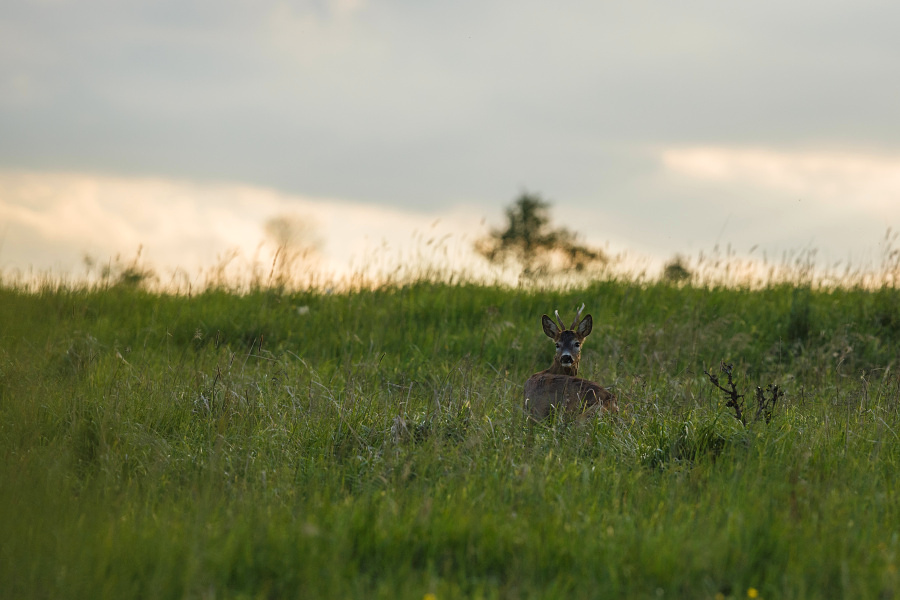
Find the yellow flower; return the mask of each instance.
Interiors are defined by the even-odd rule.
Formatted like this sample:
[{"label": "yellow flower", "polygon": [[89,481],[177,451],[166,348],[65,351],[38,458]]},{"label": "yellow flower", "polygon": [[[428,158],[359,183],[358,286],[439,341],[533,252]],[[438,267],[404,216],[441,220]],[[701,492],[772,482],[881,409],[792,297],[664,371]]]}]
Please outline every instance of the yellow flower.
[{"label": "yellow flower", "polygon": [[749,587],[747,591],[747,597],[750,598],[757,598],[759,594],[757,589],[752,587]]},{"label": "yellow flower", "polygon": [[423,600],[437,600],[436,594],[432,593],[426,593],[423,598]]}]

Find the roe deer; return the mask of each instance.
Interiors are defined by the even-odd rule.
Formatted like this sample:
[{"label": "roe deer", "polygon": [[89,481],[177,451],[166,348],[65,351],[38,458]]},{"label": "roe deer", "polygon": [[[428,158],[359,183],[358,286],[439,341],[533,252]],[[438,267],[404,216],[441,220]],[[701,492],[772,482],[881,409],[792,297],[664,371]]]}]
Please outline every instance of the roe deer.
[{"label": "roe deer", "polygon": [[596,383],[577,376],[580,359],[582,342],[592,331],[592,318],[590,313],[582,319],[581,314],[584,308],[582,303],[571,326],[566,329],[557,310],[555,314],[558,324],[545,314],[542,318],[543,332],[556,343],[556,352],[553,363],[549,369],[536,373],[527,380],[524,386],[525,410],[534,420],[541,420],[550,414],[552,408],[578,414],[581,417],[591,416],[600,412],[617,412],[617,401],[613,394]]}]

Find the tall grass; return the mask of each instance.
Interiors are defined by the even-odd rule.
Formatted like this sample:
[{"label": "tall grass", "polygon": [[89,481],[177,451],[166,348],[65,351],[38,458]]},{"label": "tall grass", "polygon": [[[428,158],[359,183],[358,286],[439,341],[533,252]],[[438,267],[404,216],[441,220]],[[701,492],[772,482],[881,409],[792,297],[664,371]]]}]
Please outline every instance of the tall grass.
[{"label": "tall grass", "polygon": [[[152,291],[120,281],[90,288],[63,284],[28,288],[6,282],[0,295],[0,597],[241,598],[245,597],[500,598],[555,597],[746,597],[793,598],[897,596],[900,537],[897,470],[900,459],[900,389],[896,350],[900,335],[900,293],[892,287],[769,284],[764,286],[675,285],[612,277],[559,289],[439,282],[430,278],[341,291],[211,287],[187,295]],[[549,364],[552,351],[538,324],[540,315],[558,308],[564,315],[583,301],[595,319],[582,362],[585,375],[616,390],[622,413],[581,426],[561,418],[530,426],[521,415],[521,382]],[[786,391],[771,422],[735,419],[703,372],[733,362],[736,382],[751,402],[755,387],[776,384]]]}]

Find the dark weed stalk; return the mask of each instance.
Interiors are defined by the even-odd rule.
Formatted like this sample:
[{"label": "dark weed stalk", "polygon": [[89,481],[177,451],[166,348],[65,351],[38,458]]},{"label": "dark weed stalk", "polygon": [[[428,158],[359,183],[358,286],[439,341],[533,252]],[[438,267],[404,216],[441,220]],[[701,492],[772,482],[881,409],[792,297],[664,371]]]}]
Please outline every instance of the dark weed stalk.
[{"label": "dark weed stalk", "polygon": [[732,377],[733,365],[722,361],[720,364],[720,369],[727,377],[727,382],[728,388],[721,385],[718,377],[704,368],[704,372],[712,383],[725,394],[728,399],[725,406],[734,409],[736,418],[743,424],[745,424],[743,394],[739,394]]},{"label": "dark weed stalk", "polygon": [[[718,377],[707,370],[703,370],[712,383],[726,395],[727,401],[725,406],[734,410],[735,416],[742,424],[746,425],[746,414],[744,408],[744,395],[738,393],[737,387],[733,380],[733,365],[722,361],[719,368],[727,377],[727,388],[721,384]],[[784,391],[779,389],[778,385],[768,384],[765,391],[757,385],[756,392],[757,407],[753,420],[754,424],[762,418],[767,425],[771,420],[774,409],[779,399],[784,396]]]},{"label": "dark weed stalk", "polygon": [[[784,396],[784,391],[779,389],[777,385],[769,384],[764,392],[761,387],[757,386],[756,390],[757,410],[754,419],[754,423],[758,420],[763,417],[767,425],[771,420],[775,406],[780,398]],[[765,393],[769,394],[768,398]]]}]

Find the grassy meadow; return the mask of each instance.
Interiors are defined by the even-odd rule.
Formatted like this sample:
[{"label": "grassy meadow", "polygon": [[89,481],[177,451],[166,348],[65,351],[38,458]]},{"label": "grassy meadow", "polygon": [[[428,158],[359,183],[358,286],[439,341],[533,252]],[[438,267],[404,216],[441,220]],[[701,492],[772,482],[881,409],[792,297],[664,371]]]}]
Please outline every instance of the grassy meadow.
[{"label": "grassy meadow", "polygon": [[[900,292],[890,287],[768,285],[762,287],[675,285],[612,278],[556,290],[421,281],[345,292],[211,289],[196,294],[152,292],[135,285],[0,285],[0,598],[641,598],[894,598],[900,596],[900,372]],[[582,357],[582,374],[616,390],[621,414],[579,425],[559,418],[532,427],[521,415],[521,385],[532,372],[548,367],[554,350],[540,329],[540,315],[558,309],[567,321],[583,301],[595,320]],[[739,421],[703,371],[718,375],[721,360],[729,362],[746,407],[746,424]],[[783,390],[769,422],[755,417],[757,387]]]}]

